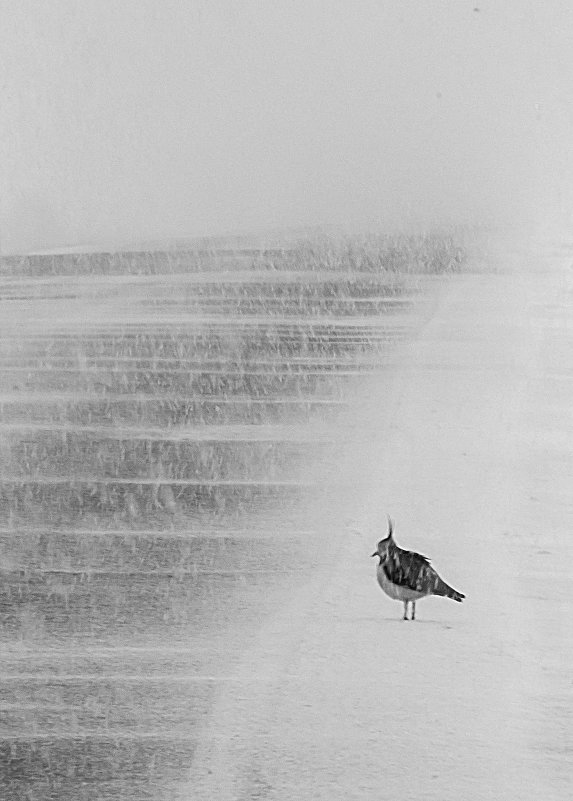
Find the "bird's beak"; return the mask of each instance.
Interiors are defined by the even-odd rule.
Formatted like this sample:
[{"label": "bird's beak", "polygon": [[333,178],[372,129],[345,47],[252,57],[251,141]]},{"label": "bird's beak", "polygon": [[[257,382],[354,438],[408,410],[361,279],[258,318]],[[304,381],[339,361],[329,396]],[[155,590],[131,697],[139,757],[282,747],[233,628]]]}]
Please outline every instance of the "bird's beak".
[{"label": "bird's beak", "polygon": [[379,555],[377,551],[376,551],[370,555],[372,556],[370,557],[374,557]]}]

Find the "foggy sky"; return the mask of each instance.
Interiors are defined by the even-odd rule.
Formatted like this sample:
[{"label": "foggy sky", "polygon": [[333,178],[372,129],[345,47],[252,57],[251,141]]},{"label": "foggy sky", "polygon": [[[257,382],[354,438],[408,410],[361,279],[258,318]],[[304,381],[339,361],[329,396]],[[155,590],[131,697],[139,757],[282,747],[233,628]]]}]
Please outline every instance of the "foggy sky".
[{"label": "foggy sky", "polygon": [[340,224],[371,228],[532,216],[554,206],[571,219],[573,156],[573,13],[565,0],[356,0],[270,0],[226,2],[219,0],[0,0],[0,235],[4,251],[92,243],[118,243],[171,236],[195,236],[313,224]]}]

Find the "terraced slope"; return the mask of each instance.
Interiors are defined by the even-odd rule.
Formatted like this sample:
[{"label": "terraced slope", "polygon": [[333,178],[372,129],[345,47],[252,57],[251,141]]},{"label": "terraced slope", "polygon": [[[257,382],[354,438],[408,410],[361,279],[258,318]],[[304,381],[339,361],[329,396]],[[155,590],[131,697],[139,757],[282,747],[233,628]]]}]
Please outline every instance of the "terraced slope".
[{"label": "terraced slope", "polygon": [[0,787],[4,799],[170,799],[171,787],[185,778],[196,743],[199,724],[209,712],[217,685],[233,679],[233,666],[265,617],[312,572],[322,541],[317,534],[316,497],[325,490],[320,465],[332,463],[341,444],[336,430],[364,374],[384,369],[385,360],[412,324],[409,312],[418,282],[377,265],[335,264],[293,264],[292,253],[139,254],[44,257],[4,260],[0,288],[0,672]]}]

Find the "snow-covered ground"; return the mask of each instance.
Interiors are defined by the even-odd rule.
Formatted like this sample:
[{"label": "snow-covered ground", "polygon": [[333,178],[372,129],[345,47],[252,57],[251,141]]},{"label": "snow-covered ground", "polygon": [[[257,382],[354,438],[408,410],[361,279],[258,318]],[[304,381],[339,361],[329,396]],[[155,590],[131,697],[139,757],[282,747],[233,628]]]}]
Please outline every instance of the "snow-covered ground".
[{"label": "snow-covered ground", "polygon": [[[460,276],[416,276],[265,271],[210,273],[123,274],[121,265],[72,278],[56,258],[53,272],[7,273],[2,281],[0,575],[0,796],[69,799],[365,799],[569,799],[573,760],[569,557],[573,461],[572,278],[573,245],[521,242]],[[385,530],[391,513],[399,545],[428,554],[445,580],[468,596],[462,605],[437,597],[419,602],[416,622],[402,622],[402,608],[378,589],[371,553]]]},{"label": "snow-covered ground", "polygon": [[[181,799],[423,799],[427,801],[565,799],[573,794],[573,713],[571,597],[573,450],[573,247],[546,245],[536,248],[528,243],[507,253],[494,269],[444,280],[434,313],[397,355],[391,372],[362,386],[363,396],[340,431],[341,463],[324,465],[326,483],[336,476],[339,486],[316,515],[323,520],[320,567],[282,608],[264,610],[264,624],[228,680],[220,683],[219,697],[206,720]],[[370,553],[386,528],[386,512],[395,519],[397,544],[428,554],[444,579],[468,595],[463,605],[438,597],[419,602],[417,622],[402,622],[402,607],[379,592]]]}]

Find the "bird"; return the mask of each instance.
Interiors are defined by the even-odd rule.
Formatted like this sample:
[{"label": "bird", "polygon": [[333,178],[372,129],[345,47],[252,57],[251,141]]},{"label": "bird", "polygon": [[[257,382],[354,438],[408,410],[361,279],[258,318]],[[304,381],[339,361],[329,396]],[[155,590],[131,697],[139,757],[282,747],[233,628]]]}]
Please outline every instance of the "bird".
[{"label": "bird", "polygon": [[[430,564],[430,559],[418,553],[402,549],[395,542],[393,536],[393,521],[388,517],[389,529],[387,537],[378,542],[376,551],[370,557],[378,557],[377,574],[378,583],[383,591],[392,599],[402,601],[404,605],[404,620],[415,620],[415,604],[418,599],[431,595],[445,596],[461,603],[465,595],[446,584]],[[408,618],[408,603],[411,603],[411,617]]]}]

